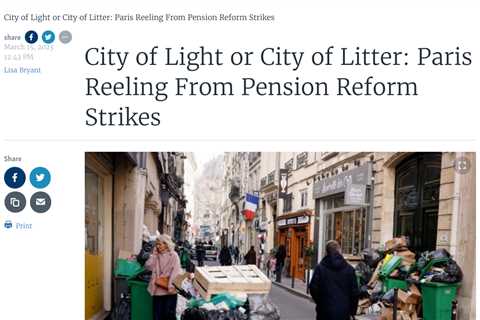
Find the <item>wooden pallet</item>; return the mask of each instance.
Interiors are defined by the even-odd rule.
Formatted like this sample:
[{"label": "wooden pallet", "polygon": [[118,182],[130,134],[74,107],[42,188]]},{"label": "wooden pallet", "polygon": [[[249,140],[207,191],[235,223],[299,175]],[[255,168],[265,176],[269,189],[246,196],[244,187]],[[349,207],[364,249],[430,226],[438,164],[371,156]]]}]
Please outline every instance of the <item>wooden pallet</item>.
[{"label": "wooden pallet", "polygon": [[195,277],[194,286],[203,298],[209,301],[212,295],[224,292],[228,292],[233,294],[238,293],[244,293],[248,294],[253,293],[268,294],[271,288],[271,281],[254,265],[240,265],[236,266],[197,267],[195,270]]}]

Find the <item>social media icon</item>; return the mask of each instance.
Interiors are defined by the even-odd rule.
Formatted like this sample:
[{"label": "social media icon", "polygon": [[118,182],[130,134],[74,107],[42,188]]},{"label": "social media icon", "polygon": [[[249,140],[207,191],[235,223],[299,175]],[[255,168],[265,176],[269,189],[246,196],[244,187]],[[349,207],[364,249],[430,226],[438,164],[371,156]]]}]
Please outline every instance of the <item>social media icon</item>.
[{"label": "social media icon", "polygon": [[50,184],[51,178],[50,172],[46,168],[42,167],[36,167],[31,171],[30,176],[30,182],[35,188],[42,189],[46,187]]},{"label": "social media icon", "polygon": [[38,39],[38,35],[35,31],[31,30],[29,31],[27,31],[25,35],[25,41],[30,44],[31,44],[35,43]]},{"label": "social media icon", "polygon": [[13,225],[11,220],[7,220],[4,222],[4,226],[7,230],[8,229],[12,228]]},{"label": "social media icon", "polygon": [[25,173],[21,168],[17,167],[11,167],[5,172],[4,176],[4,180],[7,186],[13,189],[16,189],[22,187],[25,182],[26,177]]},{"label": "social media icon", "polygon": [[65,30],[61,32],[60,31],[59,38],[60,42],[63,42],[61,43],[66,44],[72,41],[72,33],[70,31],[66,30]]},{"label": "social media icon", "polygon": [[18,192],[10,192],[6,197],[4,201],[5,206],[8,211],[16,213],[21,211],[25,208],[26,204],[26,199],[24,195],[22,193]]},{"label": "social media icon", "polygon": [[48,30],[44,32],[43,31],[42,38],[43,42],[47,44],[49,44],[53,43],[55,39],[55,35],[52,31]]},{"label": "social media icon", "polygon": [[33,211],[37,212],[38,213],[43,213],[49,210],[51,206],[51,199],[49,195],[47,193],[43,192],[37,192],[32,195],[32,196],[30,200],[30,205]]}]

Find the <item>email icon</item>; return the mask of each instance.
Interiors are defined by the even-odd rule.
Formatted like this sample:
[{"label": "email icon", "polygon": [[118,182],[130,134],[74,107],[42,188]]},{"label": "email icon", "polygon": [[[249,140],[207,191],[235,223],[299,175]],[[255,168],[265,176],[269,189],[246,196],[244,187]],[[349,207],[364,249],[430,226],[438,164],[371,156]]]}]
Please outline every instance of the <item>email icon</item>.
[{"label": "email icon", "polygon": [[51,199],[49,195],[47,193],[43,192],[37,192],[32,195],[32,196],[30,200],[30,205],[33,211],[39,213],[44,213],[48,211],[50,209],[51,205]]}]

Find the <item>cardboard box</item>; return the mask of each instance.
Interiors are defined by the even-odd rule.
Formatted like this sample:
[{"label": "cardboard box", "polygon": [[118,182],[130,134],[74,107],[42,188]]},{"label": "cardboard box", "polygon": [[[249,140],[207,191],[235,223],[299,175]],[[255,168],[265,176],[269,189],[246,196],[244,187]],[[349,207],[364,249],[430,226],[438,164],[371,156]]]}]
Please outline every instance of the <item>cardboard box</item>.
[{"label": "cardboard box", "polygon": [[399,251],[394,254],[402,257],[402,265],[405,266],[409,267],[410,266],[416,262],[415,255],[416,254],[410,251],[411,250],[408,250],[404,251]]},{"label": "cardboard box", "polygon": [[399,238],[394,238],[390,240],[386,241],[385,246],[386,251],[390,251],[395,249],[396,248],[406,247],[407,245],[406,239],[405,237],[401,237]]}]

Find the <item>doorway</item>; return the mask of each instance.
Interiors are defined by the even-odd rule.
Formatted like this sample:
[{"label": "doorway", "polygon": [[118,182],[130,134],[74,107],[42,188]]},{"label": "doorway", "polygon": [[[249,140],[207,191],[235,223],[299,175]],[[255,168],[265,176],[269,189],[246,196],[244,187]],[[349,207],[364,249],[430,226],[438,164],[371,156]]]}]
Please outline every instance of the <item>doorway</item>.
[{"label": "doorway", "polygon": [[394,228],[396,236],[405,236],[408,241],[410,249],[419,252],[434,250],[436,246],[440,182],[442,153],[416,153],[403,161],[396,167],[395,188],[395,226]]}]

